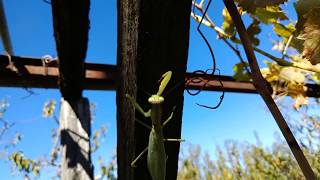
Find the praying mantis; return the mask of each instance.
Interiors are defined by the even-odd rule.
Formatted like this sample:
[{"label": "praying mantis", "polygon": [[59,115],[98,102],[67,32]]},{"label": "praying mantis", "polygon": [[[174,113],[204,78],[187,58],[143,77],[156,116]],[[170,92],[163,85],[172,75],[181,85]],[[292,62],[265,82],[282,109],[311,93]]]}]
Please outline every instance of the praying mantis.
[{"label": "praying mantis", "polygon": [[137,122],[150,129],[149,142],[147,147],[138,155],[134,161],[132,161],[131,166],[133,167],[137,160],[147,151],[148,151],[147,157],[147,161],[148,169],[153,180],[165,180],[166,170],[166,163],[167,157],[165,152],[164,141],[176,141],[180,142],[183,140],[177,139],[164,139],[162,129],[172,118],[173,114],[173,110],[169,117],[165,120],[163,124],[161,124],[162,120],[162,110],[161,105],[164,101],[164,97],[161,96],[164,90],[171,78],[172,73],[173,72],[169,71],[162,75],[160,84],[158,92],[154,94],[149,97],[148,101],[151,105],[151,109],[148,111],[144,111],[141,107],[130,95],[126,94],[126,96],[133,105],[137,111],[147,118],[151,118],[152,123],[152,127],[149,126],[137,119],[136,120]]}]

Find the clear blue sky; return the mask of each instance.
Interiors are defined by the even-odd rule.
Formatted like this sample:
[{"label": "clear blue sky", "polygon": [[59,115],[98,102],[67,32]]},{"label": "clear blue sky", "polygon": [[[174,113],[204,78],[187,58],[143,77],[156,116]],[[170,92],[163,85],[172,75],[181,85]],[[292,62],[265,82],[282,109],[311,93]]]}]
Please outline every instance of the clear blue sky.
[{"label": "clear blue sky", "polygon": [[[221,93],[211,92],[203,92],[199,95],[194,97],[185,94],[182,135],[186,142],[182,147],[189,143],[198,144],[212,155],[216,145],[223,145],[224,141],[230,139],[255,143],[254,131],[257,132],[263,144],[268,145],[274,140],[274,133],[279,131],[272,117],[269,113],[261,98],[257,95],[226,93],[223,103],[218,110],[209,110],[195,106],[196,102],[213,106],[218,100]],[[12,134],[20,131],[23,135],[23,141],[15,148],[23,151],[27,157],[34,158],[49,155],[51,147],[51,129],[57,127],[53,120],[42,118],[42,107],[46,100],[54,99],[59,103],[60,95],[59,90],[33,89],[37,94],[24,99],[22,98],[29,94],[22,88],[0,88],[0,99],[7,98],[10,106],[4,118],[8,120],[21,122],[13,129]],[[15,54],[20,56],[41,57],[47,54],[56,57],[51,14],[51,6],[39,0],[11,0],[4,2]],[[91,23],[90,27],[89,48],[87,54],[87,62],[93,62],[109,64],[116,64],[116,0],[94,0],[91,2],[90,19]],[[98,155],[103,155],[107,163],[115,148],[116,142],[116,120],[115,91],[85,91],[84,95],[97,105],[96,116],[93,125],[94,129],[105,123],[108,128],[107,138],[98,152],[92,156],[95,161]],[[190,40],[190,47],[188,65],[188,71],[199,69],[208,69],[212,64],[209,52],[204,43],[196,31],[196,23],[191,19]],[[216,34],[207,28],[203,27],[212,44],[221,74],[232,75],[232,66],[239,61],[236,56],[220,41],[216,40]],[[222,20],[220,16],[222,8],[222,1],[213,1],[209,14],[217,24],[221,25]],[[8,161],[0,160],[0,179],[11,179],[10,165]],[[261,47],[269,51],[271,47],[268,34],[263,33]],[[48,171],[39,179],[45,179],[54,172]],[[21,179],[17,175],[14,179]],[[261,61],[264,57],[258,56]]]}]

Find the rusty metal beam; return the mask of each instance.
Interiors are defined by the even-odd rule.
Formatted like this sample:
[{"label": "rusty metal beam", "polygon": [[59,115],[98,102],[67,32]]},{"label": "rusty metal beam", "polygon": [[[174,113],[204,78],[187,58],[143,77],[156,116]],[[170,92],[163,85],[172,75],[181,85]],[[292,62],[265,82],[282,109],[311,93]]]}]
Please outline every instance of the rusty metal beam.
[{"label": "rusty metal beam", "polygon": [[[59,73],[56,60],[44,64],[40,58],[31,58],[15,56],[12,59],[20,74],[13,72],[5,66],[9,65],[7,56],[0,55],[0,87],[18,87],[41,88],[58,88],[58,77]],[[110,65],[90,63],[85,63],[86,71],[86,76],[84,86],[85,89],[90,90],[115,90],[116,86],[116,82],[118,77],[117,73],[117,69],[115,65]],[[218,78],[222,81],[225,92],[248,93],[257,93],[257,92],[254,86],[251,82],[239,82],[229,76],[206,76],[198,75],[198,76],[209,80],[207,85],[202,89],[208,91],[222,91]],[[308,89],[307,92],[307,96],[312,97],[320,97],[320,86],[315,84],[307,84]],[[186,89],[192,89],[196,90],[202,87],[204,83],[190,83],[186,85]],[[186,79],[190,79],[191,73],[186,73]]]},{"label": "rusty metal beam", "polygon": [[[19,87],[42,88],[58,88],[58,77],[59,73],[57,61],[55,60],[45,63],[42,59],[36,58],[30,58],[14,56],[12,60],[20,73],[13,72],[9,69],[5,67],[8,65],[8,60],[7,56],[0,55],[0,86],[5,87]],[[85,63],[86,72],[86,76],[84,82],[84,88],[92,90],[114,90],[117,76],[116,70],[116,66],[112,65],[95,64],[91,63]]]}]

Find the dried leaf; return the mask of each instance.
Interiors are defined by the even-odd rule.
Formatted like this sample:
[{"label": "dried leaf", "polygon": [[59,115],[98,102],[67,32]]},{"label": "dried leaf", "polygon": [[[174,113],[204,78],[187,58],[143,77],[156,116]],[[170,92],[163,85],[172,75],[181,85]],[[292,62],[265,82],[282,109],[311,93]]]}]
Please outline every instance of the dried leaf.
[{"label": "dried leaf", "polygon": [[43,117],[47,118],[52,117],[53,117],[56,105],[56,101],[54,100],[50,100],[46,102],[43,109],[43,114],[42,112]]},{"label": "dried leaf", "polygon": [[320,62],[320,29],[320,7],[318,8],[314,8],[305,15],[306,19],[307,17],[305,24],[303,25],[303,29],[299,35],[298,38],[304,41],[303,46],[303,50],[302,54],[304,58],[308,59],[313,65],[316,64]]},{"label": "dried leaf", "polygon": [[297,33],[301,33],[299,32],[303,29],[304,23],[305,23],[307,19],[306,14],[307,14],[314,8],[319,8],[320,6],[320,0],[298,0],[297,3],[294,4],[298,18],[297,24],[296,25]]},{"label": "dried leaf", "polygon": [[302,72],[302,71],[296,68],[292,67],[282,67],[279,73],[279,80],[285,81],[289,83],[296,84],[304,84],[305,80],[305,76]]}]

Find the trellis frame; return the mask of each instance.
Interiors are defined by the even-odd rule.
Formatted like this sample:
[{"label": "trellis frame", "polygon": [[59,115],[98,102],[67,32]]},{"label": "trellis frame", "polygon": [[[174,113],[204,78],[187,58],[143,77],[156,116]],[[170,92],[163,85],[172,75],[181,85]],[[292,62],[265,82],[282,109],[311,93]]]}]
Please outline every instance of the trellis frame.
[{"label": "trellis frame", "polygon": [[[154,82],[144,78],[147,72],[154,80],[158,76],[160,72],[173,66],[182,67],[178,60],[168,66],[168,62],[159,63],[159,68],[148,72],[141,67],[146,66],[150,67],[150,63],[146,59],[152,57],[144,48],[148,49],[156,54],[165,53],[165,58],[172,58],[176,55],[164,48],[161,43],[178,43],[182,47],[180,56],[183,61],[182,66],[186,66],[186,53],[188,49],[186,37],[188,37],[188,28],[182,28],[183,24],[189,25],[189,20],[185,18],[190,14],[190,9],[184,7],[191,7],[191,0],[183,2],[171,2],[170,6],[167,2],[159,0],[152,2],[145,0],[118,0],[118,66],[98,64],[83,63],[87,46],[87,39],[68,38],[77,36],[69,32],[82,32],[86,34],[88,30],[87,22],[88,16],[72,16],[70,3],[80,3],[79,11],[86,11],[89,7],[89,0],[73,1],[52,0],[53,14],[55,25],[54,32],[63,36],[56,36],[58,54],[61,62],[59,68],[56,61],[46,62],[40,59],[12,56],[12,61],[17,69],[18,73],[6,68],[9,62],[7,56],[3,55],[0,56],[0,86],[9,87],[59,88],[58,80],[60,81],[60,89],[64,98],[74,100],[78,100],[82,99],[82,89],[101,90],[113,90],[117,89],[117,101],[119,110],[118,115],[118,164],[125,163],[120,165],[118,173],[119,179],[133,179],[134,175],[128,164],[132,158],[136,148],[127,153],[126,148],[137,143],[136,141],[140,141],[142,135],[134,134],[134,128],[127,132],[122,127],[134,127],[134,116],[125,120],[122,115],[129,107],[128,113],[132,115],[133,108],[125,104],[125,100],[122,95],[128,91],[134,94],[138,93],[138,98],[144,97],[139,93],[135,87],[137,83],[139,88],[149,87]],[[225,92],[257,93],[254,85],[250,82],[238,82],[231,77],[225,76],[209,76],[197,75],[209,82],[202,90],[221,91],[222,89],[217,79],[221,79]],[[184,20],[181,24],[177,23],[173,23],[173,27],[168,28],[166,22],[152,24],[150,17],[159,19],[168,18],[166,15],[169,11]],[[153,38],[161,32],[172,33],[182,35],[180,39],[176,42],[169,38],[157,39],[154,47],[154,43],[150,43],[150,39],[144,37],[147,31]],[[308,89],[307,96],[312,97],[320,97],[320,86],[313,84],[307,84]],[[192,74],[183,72],[185,67],[178,69],[178,78],[173,81],[177,82],[184,79],[189,80]],[[189,83],[184,88],[193,89],[202,89],[203,83]],[[67,16],[72,17],[73,21],[79,22],[66,27],[66,19],[62,18]],[[170,168],[167,179],[176,176],[177,169]],[[175,126],[181,127],[181,118],[182,106],[177,119]],[[167,133],[179,136],[181,132],[180,128],[175,132],[171,129]],[[140,170],[139,177],[146,173],[145,166],[140,166]],[[175,146],[173,149],[176,160],[179,146]],[[70,70],[70,66],[74,70],[74,64],[77,64],[76,73]],[[130,139],[128,145],[123,141],[124,137]],[[130,65],[129,69],[124,62],[124,57]],[[180,96],[183,91],[181,88],[176,96]],[[172,22],[178,22],[171,14]],[[147,175],[139,179],[148,179]],[[73,56],[80,53],[80,56],[76,58]],[[160,62],[156,57],[154,62]],[[59,23],[63,29],[57,27]],[[61,86],[64,82],[67,87]],[[115,83],[120,80],[120,85]],[[179,99],[180,105],[183,100]],[[91,163],[90,156],[88,163]],[[183,4],[183,8],[178,8]],[[77,47],[76,52],[73,47]],[[160,49],[157,48],[160,43]],[[133,138],[138,135],[139,138]],[[75,96],[73,92],[77,92]]]}]

